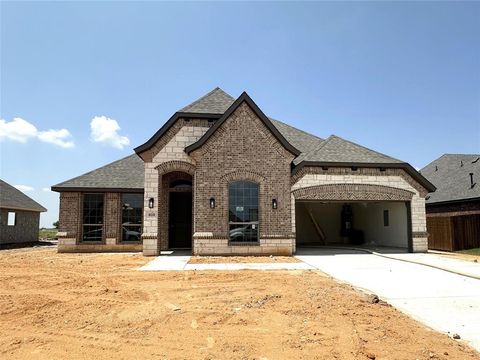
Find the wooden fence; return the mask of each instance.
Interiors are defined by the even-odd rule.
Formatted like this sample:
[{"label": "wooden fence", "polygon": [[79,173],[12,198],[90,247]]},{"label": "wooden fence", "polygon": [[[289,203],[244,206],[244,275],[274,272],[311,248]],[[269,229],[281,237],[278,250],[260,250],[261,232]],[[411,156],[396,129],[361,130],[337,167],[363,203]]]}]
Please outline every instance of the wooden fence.
[{"label": "wooden fence", "polygon": [[427,230],[429,234],[429,249],[449,251],[455,251],[480,247],[480,215],[476,214],[477,215],[469,215],[446,217],[427,217]]}]

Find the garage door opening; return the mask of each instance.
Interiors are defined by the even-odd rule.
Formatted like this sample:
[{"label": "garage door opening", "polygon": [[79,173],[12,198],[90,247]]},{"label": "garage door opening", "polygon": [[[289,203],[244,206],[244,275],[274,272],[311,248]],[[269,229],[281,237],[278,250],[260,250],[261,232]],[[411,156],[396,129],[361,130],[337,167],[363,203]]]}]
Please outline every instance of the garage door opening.
[{"label": "garage door opening", "polygon": [[409,225],[410,219],[408,208],[409,203],[403,202],[372,201],[368,202],[340,202],[306,201],[298,200],[295,207],[296,227],[296,241],[297,247],[326,245],[327,246],[348,246],[385,247],[402,249],[402,252],[409,251],[410,247]]}]

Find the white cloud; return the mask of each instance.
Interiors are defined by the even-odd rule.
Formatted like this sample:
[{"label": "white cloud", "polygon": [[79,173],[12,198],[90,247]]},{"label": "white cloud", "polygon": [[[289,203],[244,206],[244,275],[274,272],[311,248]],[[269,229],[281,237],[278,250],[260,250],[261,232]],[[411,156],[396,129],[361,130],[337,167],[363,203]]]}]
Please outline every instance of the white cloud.
[{"label": "white cloud", "polygon": [[50,192],[52,190],[48,187],[44,187],[43,186],[42,191],[46,192]]},{"label": "white cloud", "polygon": [[15,118],[10,122],[8,122],[3,119],[0,119],[0,140],[7,139],[23,143],[27,142],[31,138],[36,138],[44,142],[51,143],[64,148],[70,148],[74,147],[74,143],[71,139],[72,136],[67,129],[58,129],[60,130],[51,129],[44,131],[40,131],[31,123],[21,118]]},{"label": "white cloud", "polygon": [[112,146],[116,148],[121,149],[125,146],[129,145],[130,141],[128,137],[119,135],[118,132],[121,129],[116,120],[103,116],[97,116],[92,119],[90,124],[91,130],[91,140],[95,142],[102,143]]},{"label": "white cloud", "polygon": [[36,127],[27,121],[23,119],[19,118],[14,118],[12,122],[7,122],[3,119],[0,119],[0,139],[7,138],[16,141],[24,143],[30,138],[37,136],[37,131]]},{"label": "white cloud", "polygon": [[14,187],[23,192],[30,192],[34,191],[34,188],[30,186],[26,185],[14,185]]},{"label": "white cloud", "polygon": [[51,129],[47,131],[42,131],[38,133],[38,138],[42,141],[54,144],[64,148],[70,148],[74,147],[74,142],[70,138],[72,137],[70,133],[67,129],[63,129],[57,130]]}]

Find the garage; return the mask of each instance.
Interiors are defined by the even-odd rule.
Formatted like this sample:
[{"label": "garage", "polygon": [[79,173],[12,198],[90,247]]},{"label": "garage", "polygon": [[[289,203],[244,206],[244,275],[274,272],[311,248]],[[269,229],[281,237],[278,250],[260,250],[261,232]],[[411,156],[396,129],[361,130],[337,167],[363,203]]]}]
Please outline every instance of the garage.
[{"label": "garage", "polygon": [[413,193],[409,191],[392,187],[368,184],[333,184],[305,187],[293,191],[295,215],[296,247],[309,246],[348,246],[385,247],[397,249],[403,252],[412,250],[411,202]]},{"label": "garage", "polygon": [[310,200],[298,200],[295,207],[296,227],[296,236],[297,246],[330,245],[342,245],[402,248],[404,251],[409,248],[409,225],[408,203],[391,201],[391,202],[362,201],[348,202],[329,202]]}]

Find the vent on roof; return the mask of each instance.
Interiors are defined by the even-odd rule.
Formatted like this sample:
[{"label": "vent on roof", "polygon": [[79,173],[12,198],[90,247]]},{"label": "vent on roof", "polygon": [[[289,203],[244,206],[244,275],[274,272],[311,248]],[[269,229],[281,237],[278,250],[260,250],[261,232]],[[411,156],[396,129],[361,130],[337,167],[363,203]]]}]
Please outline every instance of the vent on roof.
[{"label": "vent on roof", "polygon": [[475,188],[473,187],[477,184],[474,182],[473,175],[474,177],[474,173],[470,173],[469,176],[470,176],[471,188]]},{"label": "vent on roof", "polygon": [[477,163],[480,159],[480,157],[476,157],[478,158],[473,161],[472,160],[472,164]]},{"label": "vent on roof", "polygon": [[436,164],[435,169],[435,171],[438,171],[438,166]]},{"label": "vent on roof", "polygon": [[460,166],[463,167],[464,163],[463,165],[463,160],[461,160],[461,162]]}]

